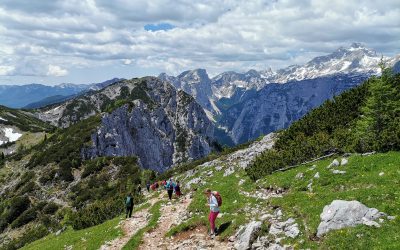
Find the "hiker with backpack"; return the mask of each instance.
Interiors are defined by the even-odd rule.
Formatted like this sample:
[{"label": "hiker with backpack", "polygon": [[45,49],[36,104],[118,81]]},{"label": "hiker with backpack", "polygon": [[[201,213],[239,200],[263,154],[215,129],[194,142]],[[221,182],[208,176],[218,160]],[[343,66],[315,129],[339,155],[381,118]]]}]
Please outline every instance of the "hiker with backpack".
[{"label": "hiker with backpack", "polygon": [[148,193],[150,192],[150,186],[151,186],[149,181],[147,181],[146,186]]},{"label": "hiker with backpack", "polygon": [[218,192],[214,191],[213,192],[209,189],[208,188],[205,192],[207,199],[208,203],[205,205],[210,207],[210,211],[208,219],[210,224],[210,232],[209,234],[213,239],[216,234],[216,231],[215,222],[220,210],[221,209],[219,209],[222,204],[222,198]]},{"label": "hiker with backpack", "polygon": [[132,214],[133,208],[133,198],[131,192],[126,198],[125,202],[126,210],[126,218],[128,218],[128,215],[130,219]]},{"label": "hiker with backpack", "polygon": [[178,198],[182,195],[180,187],[180,183],[181,182],[177,181],[175,187],[175,193]]},{"label": "hiker with backpack", "polygon": [[171,178],[167,183],[166,182],[165,188],[167,191],[170,202],[172,198],[172,196],[174,189],[175,184],[173,182]]}]

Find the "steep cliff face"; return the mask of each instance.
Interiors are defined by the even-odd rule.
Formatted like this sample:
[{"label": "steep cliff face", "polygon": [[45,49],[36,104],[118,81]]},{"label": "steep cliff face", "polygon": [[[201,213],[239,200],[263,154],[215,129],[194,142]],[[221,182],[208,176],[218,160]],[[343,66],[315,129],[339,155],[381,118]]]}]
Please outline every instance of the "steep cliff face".
[{"label": "steep cliff face", "polygon": [[[229,138],[235,143],[239,143],[254,139],[263,134],[287,127],[292,122],[300,118],[310,110],[329,98],[357,85],[370,76],[380,73],[379,62],[383,59],[387,66],[393,66],[398,60],[398,55],[392,58],[382,57],[374,51],[356,43],[346,48],[342,47],[327,55],[317,57],[303,65],[294,65],[275,71],[270,69],[261,71],[251,70],[241,73],[231,71],[222,73],[210,79],[205,71],[201,69],[186,71],[176,77],[162,74],[158,77],[172,82],[174,86],[194,96],[198,102],[206,111],[209,117],[214,121],[217,127],[215,136],[222,142],[229,144]],[[198,95],[200,86],[203,91],[202,95]],[[321,86],[313,86],[317,83]]]},{"label": "steep cliff face", "polygon": [[249,98],[243,100],[225,110],[219,121],[220,126],[224,127],[229,131],[229,135],[235,143],[241,143],[268,133],[288,127],[290,124],[299,119],[312,109],[320,105],[325,101],[341,93],[346,90],[356,86],[367,78],[366,77],[358,76],[351,77],[347,75],[339,76],[327,77],[288,83],[284,84],[270,84]]},{"label": "steep cliff face", "polygon": [[142,167],[159,171],[163,171],[175,164],[189,160],[204,157],[210,153],[214,128],[200,105],[189,95],[182,91],[178,91],[168,83],[157,78],[147,76],[147,78],[127,80],[110,86],[102,90],[73,100],[45,111],[38,116],[62,127],[67,127],[72,124],[91,116],[101,113],[101,122],[96,132],[91,135],[92,142],[81,150],[82,159],[90,159],[101,156],[137,156]]}]

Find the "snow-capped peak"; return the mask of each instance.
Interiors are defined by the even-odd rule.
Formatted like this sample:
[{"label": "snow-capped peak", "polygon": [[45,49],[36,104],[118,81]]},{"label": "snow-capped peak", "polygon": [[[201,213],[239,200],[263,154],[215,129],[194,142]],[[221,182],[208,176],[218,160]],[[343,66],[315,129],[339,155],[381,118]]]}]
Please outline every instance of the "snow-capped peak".
[{"label": "snow-capped peak", "polygon": [[[282,83],[295,80],[300,80],[309,79],[341,73],[348,74],[353,73],[357,74],[361,73],[366,74],[379,74],[379,63],[381,59],[374,50],[367,48],[359,43],[354,43],[349,47],[341,47],[332,53],[327,55],[317,57],[302,66],[294,65],[278,71],[278,75],[275,81]],[[386,60],[389,59],[385,57],[382,59]]]}]

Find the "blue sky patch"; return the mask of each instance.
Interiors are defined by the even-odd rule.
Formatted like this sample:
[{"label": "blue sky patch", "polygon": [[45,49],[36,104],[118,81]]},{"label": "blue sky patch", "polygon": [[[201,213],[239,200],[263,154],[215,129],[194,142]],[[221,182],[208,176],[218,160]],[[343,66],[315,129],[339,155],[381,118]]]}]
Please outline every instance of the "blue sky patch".
[{"label": "blue sky patch", "polygon": [[148,24],[144,26],[144,29],[147,31],[157,31],[162,30],[167,31],[165,30],[170,30],[176,27],[177,26],[172,25],[168,23],[161,23],[157,24]]}]

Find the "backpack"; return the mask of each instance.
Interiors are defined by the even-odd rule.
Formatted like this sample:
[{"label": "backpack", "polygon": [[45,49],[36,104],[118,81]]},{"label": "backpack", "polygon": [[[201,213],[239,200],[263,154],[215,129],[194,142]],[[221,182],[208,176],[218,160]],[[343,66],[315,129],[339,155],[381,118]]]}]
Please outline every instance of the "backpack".
[{"label": "backpack", "polygon": [[217,191],[213,191],[212,193],[215,198],[216,198],[218,205],[218,207],[222,206],[222,198],[219,192]]},{"label": "backpack", "polygon": [[132,206],[133,202],[133,198],[130,196],[129,195],[126,199],[126,203],[125,201],[126,206]]},{"label": "backpack", "polygon": [[173,190],[174,189],[173,184],[170,180],[167,184],[167,186],[166,186],[168,190]]}]

